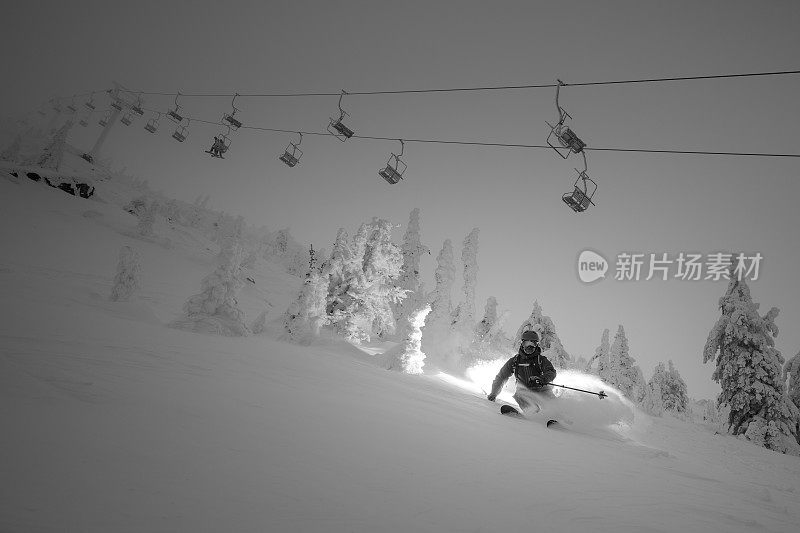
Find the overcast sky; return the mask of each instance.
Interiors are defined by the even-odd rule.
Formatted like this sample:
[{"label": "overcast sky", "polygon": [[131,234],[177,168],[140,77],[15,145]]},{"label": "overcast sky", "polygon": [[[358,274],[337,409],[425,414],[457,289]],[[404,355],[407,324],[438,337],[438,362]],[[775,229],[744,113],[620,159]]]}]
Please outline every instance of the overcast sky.
[{"label": "overcast sky", "polygon": [[[157,136],[145,133],[141,119],[131,127],[116,126],[102,154],[169,195],[191,201],[199,194],[210,194],[212,206],[274,229],[290,227],[297,240],[329,249],[340,225],[352,233],[360,223],[378,215],[403,226],[394,233],[399,243],[411,209],[420,207],[423,240],[434,252],[423,264],[425,283],[432,288],[435,258],[445,238],[452,238],[459,258],[462,241],[474,226],[480,228],[478,312],[491,294],[511,313],[510,332],[528,315],[536,298],[553,320],[568,352],[591,356],[604,328],[626,327],[632,353],[649,377],[656,362],[673,359],[695,398],[716,395],[712,365],[702,365],[702,345],[719,315],[717,304],[726,287],[725,281],[615,281],[613,265],[619,252],[664,253],[760,252],[764,258],[752,292],[764,313],[772,306],[780,307],[778,347],[787,358],[800,351],[799,223],[800,159],[588,152],[588,172],[599,184],[595,208],[575,215],[560,199],[572,186],[580,160],[562,160],[551,150],[406,143],[407,178],[392,187],[376,175],[399,142],[305,136],[303,162],[292,170],[276,159],[293,135],[240,130],[234,134],[227,160],[211,160],[203,151],[220,128],[194,123],[184,144],[172,141],[166,120]],[[136,91],[172,93],[252,93],[387,90],[596,81],[798,69],[800,6],[797,2],[575,2],[70,2],[13,2],[4,8],[4,69],[0,98],[2,115],[33,109],[49,98],[105,89],[115,80]],[[563,88],[561,104],[574,116],[574,130],[592,147],[798,153],[800,76],[792,76]],[[383,137],[544,144],[548,130],[545,122],[557,119],[553,88],[511,91],[344,97],[343,105],[357,134]],[[236,99],[246,126],[322,132],[337,108],[337,97]],[[607,279],[586,286],[577,278],[576,258],[586,247],[598,251],[613,263]],[[213,121],[230,109],[231,98],[182,98],[185,114]],[[91,128],[75,132],[71,143],[89,149],[100,131],[95,119]],[[146,108],[167,109],[174,97],[145,97]],[[460,275],[453,298],[460,299]]]}]

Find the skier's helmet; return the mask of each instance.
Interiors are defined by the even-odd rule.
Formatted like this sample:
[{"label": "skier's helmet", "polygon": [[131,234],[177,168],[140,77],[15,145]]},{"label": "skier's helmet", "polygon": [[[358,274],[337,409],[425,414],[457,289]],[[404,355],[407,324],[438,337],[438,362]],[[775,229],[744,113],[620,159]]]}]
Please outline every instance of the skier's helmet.
[{"label": "skier's helmet", "polygon": [[534,353],[538,344],[539,338],[538,334],[535,331],[529,330],[522,332],[521,341],[521,345],[522,351],[526,354],[530,355]]}]

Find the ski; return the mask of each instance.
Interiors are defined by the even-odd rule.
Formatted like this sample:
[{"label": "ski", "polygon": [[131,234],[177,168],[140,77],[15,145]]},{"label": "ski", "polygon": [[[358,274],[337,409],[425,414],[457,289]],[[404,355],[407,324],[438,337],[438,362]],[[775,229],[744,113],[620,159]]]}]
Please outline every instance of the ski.
[{"label": "ski", "polygon": [[500,413],[508,416],[512,416],[518,418],[524,418],[524,415],[522,413],[512,406],[507,404],[503,404],[500,409]]}]

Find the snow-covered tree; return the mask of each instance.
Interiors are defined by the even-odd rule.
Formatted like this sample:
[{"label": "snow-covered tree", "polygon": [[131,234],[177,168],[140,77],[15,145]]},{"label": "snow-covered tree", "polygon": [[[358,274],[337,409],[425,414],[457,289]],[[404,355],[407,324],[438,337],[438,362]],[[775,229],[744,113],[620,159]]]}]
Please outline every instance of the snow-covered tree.
[{"label": "snow-covered tree", "polygon": [[723,387],[717,401],[720,406],[729,406],[728,431],[735,435],[742,435],[754,442],[776,451],[796,454],[800,453],[796,439],[798,411],[787,395],[782,378],[783,357],[775,347],[774,337],[779,333],[774,320],[780,311],[774,307],[763,317],[758,314],[759,305],[753,302],[746,281],[732,276],[725,294],[718,302],[722,315],[710,332],[703,353],[704,364],[715,359],[716,367],[712,377]]},{"label": "snow-covered tree", "polygon": [[422,256],[430,253],[430,249],[421,243],[420,226],[420,208],[415,208],[411,212],[401,248],[403,263],[400,275],[397,281],[397,286],[406,291],[406,298],[392,308],[399,323],[399,334],[406,338],[409,332],[405,328],[414,321],[411,313],[416,313],[425,303],[424,287],[420,279],[420,261]]},{"label": "snow-covered tree", "polygon": [[110,298],[114,301],[127,301],[138,289],[140,285],[140,272],[141,268],[139,255],[135,250],[128,246],[123,246],[120,251],[118,263]]},{"label": "snow-covered tree", "polygon": [[184,315],[172,323],[173,327],[195,331],[202,331],[232,336],[243,336],[251,333],[244,321],[244,313],[239,308],[236,296],[242,284],[238,277],[242,256],[242,249],[236,245],[229,248],[227,253],[221,260],[217,269],[202,280],[202,292],[189,298],[184,307]]},{"label": "snow-covered tree", "polygon": [[787,393],[794,405],[800,408],[800,352],[795,356],[787,361],[784,370],[783,379],[787,384]]},{"label": "snow-covered tree", "polygon": [[458,311],[454,326],[458,329],[471,330],[475,325],[475,293],[477,282],[477,277],[478,269],[477,260],[479,228],[474,228],[464,240],[461,257],[463,265],[464,299],[458,306]]},{"label": "snow-covered tree", "polygon": [[450,334],[452,303],[451,297],[455,274],[454,259],[452,243],[450,239],[446,239],[437,257],[437,267],[435,271],[435,288],[428,296],[428,300],[432,309],[427,316],[422,331],[422,348],[428,358],[444,359],[442,343],[446,341]]},{"label": "snow-covered tree", "polygon": [[401,251],[398,246],[391,242],[392,223],[385,219],[376,219],[372,225],[372,230],[367,241],[364,256],[364,270],[367,286],[363,307],[365,313],[372,316],[371,332],[382,338],[395,333],[396,329],[395,318],[391,306],[403,300],[406,291],[396,286],[396,281],[400,274],[403,260]]},{"label": "snow-covered tree", "polygon": [[394,370],[409,374],[422,374],[425,361],[425,355],[421,350],[421,345],[422,333],[421,329],[425,322],[425,319],[431,308],[427,306],[403,318],[408,324],[404,329],[407,333],[402,344],[397,352],[396,356],[389,361],[388,369]]},{"label": "snow-covered tree", "polygon": [[682,413],[686,412],[689,402],[686,385],[679,373],[674,367],[672,360],[669,360],[666,368],[663,362],[656,365],[651,383],[658,383],[662,395],[663,409],[678,413]]},{"label": "snow-covered tree", "polygon": [[635,363],[634,359],[630,356],[628,342],[623,326],[620,324],[610,349],[609,358],[611,364],[610,371],[606,377],[600,376],[602,379],[618,389],[629,399],[633,399],[633,393],[636,377]]},{"label": "snow-covered tree", "polygon": [[290,306],[284,315],[284,338],[291,341],[306,344],[314,338],[319,336],[320,330],[327,322],[325,307],[327,292],[327,282],[321,274],[315,270],[309,270],[298,297]]},{"label": "snow-covered tree", "polygon": [[352,256],[348,233],[344,228],[339,228],[337,235],[336,240],[333,246],[331,256],[326,263],[322,274],[327,277],[329,284],[329,289],[326,308],[329,315],[333,315],[338,311],[343,312],[347,305],[345,299],[347,292],[348,269],[352,267]]},{"label": "snow-covered tree", "polygon": [[497,299],[491,295],[487,300],[482,320],[475,326],[474,341],[469,351],[468,365],[478,361],[496,359],[506,355],[510,341],[502,328],[508,316],[507,310],[498,316],[497,307]]},{"label": "snow-covered tree", "polygon": [[536,300],[530,317],[521,324],[516,333],[513,344],[514,349],[518,349],[521,342],[521,334],[527,329],[531,328],[539,334],[539,345],[542,349],[542,353],[549,359],[556,368],[567,368],[571,366],[571,358],[564,348],[557,334],[553,320],[548,315],[543,315],[541,306]]},{"label": "snow-covered tree", "polygon": [[647,394],[647,382],[644,377],[642,369],[638,365],[634,365],[634,372],[635,374],[632,399],[635,403],[641,405],[644,401]]},{"label": "snow-covered tree", "polygon": [[11,162],[17,162],[20,157],[20,152],[22,141],[22,135],[17,135],[12,143],[7,147],[3,151],[0,155],[0,160]]},{"label": "snow-covered tree", "polygon": [[477,340],[482,341],[494,327],[498,320],[497,309],[497,301],[494,296],[490,296],[487,300],[482,320],[477,324],[475,332]]},{"label": "snow-covered tree", "polygon": [[651,379],[646,388],[645,389],[645,395],[641,403],[642,406],[647,413],[656,416],[660,416],[664,413],[663,394],[660,383]]},{"label": "snow-covered tree", "polygon": [[[601,379],[610,375],[610,363],[609,358],[610,350],[609,331],[606,327],[603,332],[600,345],[596,349],[594,354],[585,367],[587,372],[592,372],[598,375]],[[593,364],[596,360],[597,366],[595,370],[592,369]]]},{"label": "snow-covered tree", "polygon": [[55,131],[49,143],[45,146],[43,151],[40,155],[37,162],[38,166],[45,168],[57,170],[60,165],[64,149],[66,143],[66,139],[73,124],[73,120],[68,120],[59,130]]}]

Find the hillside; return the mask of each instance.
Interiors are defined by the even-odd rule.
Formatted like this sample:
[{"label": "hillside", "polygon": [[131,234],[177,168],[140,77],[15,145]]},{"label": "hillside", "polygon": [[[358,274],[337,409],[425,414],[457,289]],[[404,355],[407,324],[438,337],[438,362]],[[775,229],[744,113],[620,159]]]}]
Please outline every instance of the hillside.
[{"label": "hillside", "polygon": [[[0,179],[0,290],[4,296],[0,331],[0,532],[186,531],[197,532],[556,531],[633,532],[652,531],[795,531],[800,519],[800,461],[672,418],[655,419],[636,411],[613,395],[603,403],[591,396],[564,395],[564,406],[576,422],[563,431],[547,430],[541,421],[504,418],[480,392],[496,368],[487,368],[470,383],[438,374],[408,376],[383,370],[375,353],[329,338],[307,348],[277,341],[275,330],[241,339],[191,333],[166,327],[212,269],[219,248],[196,232],[158,218],[152,240],[135,237],[136,218],[119,207],[134,191],[103,172],[94,173],[74,154],[66,155],[69,172],[94,180],[96,195],[86,200],[26,179]],[[267,306],[272,321],[285,310],[301,283],[276,265],[259,260],[238,300],[250,321]],[[129,303],[115,303],[107,299],[122,245],[134,246],[142,257],[142,293]],[[585,375],[566,376],[566,383],[598,385]]]}]

